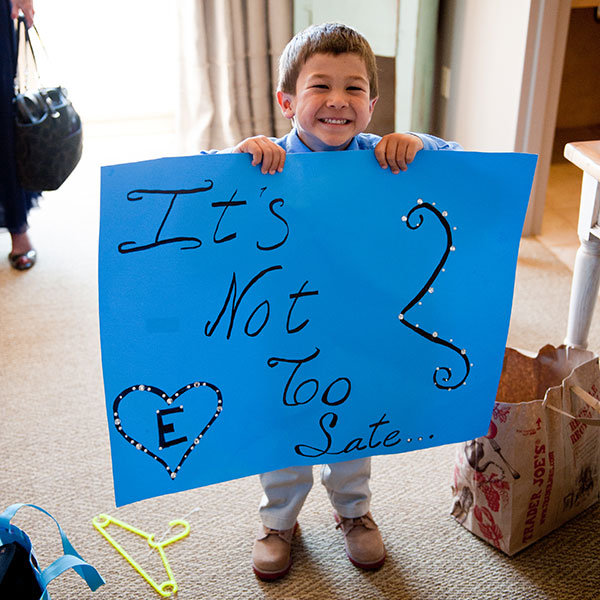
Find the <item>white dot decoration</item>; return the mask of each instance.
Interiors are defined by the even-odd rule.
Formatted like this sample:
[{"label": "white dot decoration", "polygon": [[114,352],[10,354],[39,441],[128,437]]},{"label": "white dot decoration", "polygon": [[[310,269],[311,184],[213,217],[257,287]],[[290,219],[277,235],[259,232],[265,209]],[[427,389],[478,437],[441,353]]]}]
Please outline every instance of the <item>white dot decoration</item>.
[{"label": "white dot decoration", "polygon": [[200,382],[194,382],[194,384],[193,384],[195,388],[201,387],[200,386]]},{"label": "white dot decoration", "polygon": [[171,478],[174,479],[176,478],[176,473],[171,473]]},{"label": "white dot decoration", "polygon": [[[423,288],[418,296],[414,297],[408,307],[416,305],[421,306],[427,302],[425,292],[433,294],[435,291],[434,283],[439,273],[445,273],[447,270],[444,265],[449,253],[456,251],[456,247],[453,243],[452,235],[451,231],[455,231],[459,228],[450,224],[447,219],[450,211],[441,209],[443,207],[436,208],[436,203],[429,200],[426,201],[422,198],[418,198],[414,207],[405,215],[401,217],[403,221],[409,220],[413,212],[418,208],[427,209],[434,213],[446,229],[446,253],[438,264],[435,271],[429,282],[430,286]],[[403,312],[397,317],[402,321],[417,333],[427,338],[432,342],[447,345],[446,338],[440,338],[440,334],[436,331],[432,331],[427,327],[421,332],[419,323],[406,322]],[[434,378],[434,385],[440,389],[445,389],[451,391],[460,385],[463,381],[452,387],[442,385],[436,378],[440,377],[437,373]],[[446,367],[437,367],[436,371],[444,370],[448,376],[444,381],[449,381],[452,375],[451,370]],[[454,351],[459,352],[463,355],[466,355],[466,350],[461,350],[455,345],[450,346]],[[421,215],[421,222],[417,224],[414,228],[415,229],[424,221]],[[404,441],[410,441],[418,438],[409,438]],[[468,367],[465,380],[469,373]],[[453,343],[452,338],[448,342]],[[420,441],[424,437],[418,437]],[[434,437],[431,434],[430,439]]]},{"label": "white dot decoration", "polygon": [[461,354],[464,355],[466,354],[466,350],[465,349],[461,349]]},{"label": "white dot decoration", "polygon": [[145,385],[139,385],[138,388],[139,391],[145,391],[146,387]]}]

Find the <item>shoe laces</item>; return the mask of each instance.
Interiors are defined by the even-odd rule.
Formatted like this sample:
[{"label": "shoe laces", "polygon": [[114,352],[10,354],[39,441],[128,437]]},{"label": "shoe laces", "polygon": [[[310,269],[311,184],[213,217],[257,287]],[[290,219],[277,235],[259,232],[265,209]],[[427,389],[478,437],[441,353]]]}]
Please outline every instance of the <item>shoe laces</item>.
[{"label": "shoe laces", "polygon": [[377,527],[374,521],[368,515],[364,515],[360,517],[352,518],[348,518],[338,515],[340,519],[336,526],[336,529],[342,528],[343,531],[347,534],[355,528],[361,526],[365,527],[367,529],[376,529]]},{"label": "shoe laces", "polygon": [[264,527],[263,531],[263,535],[258,538],[261,539],[265,539],[272,535],[280,537],[283,540],[288,543],[291,543],[294,531],[294,528],[283,530],[273,529],[266,526],[262,526]]}]

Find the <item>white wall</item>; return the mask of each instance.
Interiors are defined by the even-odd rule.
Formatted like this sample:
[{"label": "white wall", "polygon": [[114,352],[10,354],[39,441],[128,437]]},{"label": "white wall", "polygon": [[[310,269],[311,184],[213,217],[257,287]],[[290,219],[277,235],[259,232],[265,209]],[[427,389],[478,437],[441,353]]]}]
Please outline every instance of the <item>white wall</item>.
[{"label": "white wall", "polygon": [[[421,131],[430,132],[433,78],[435,59],[439,0],[294,0],[294,28],[296,32],[312,24],[334,21],[339,21],[355,28],[365,36],[376,56],[395,58],[394,89],[394,131]],[[383,104],[381,99],[378,106]]]},{"label": "white wall", "polygon": [[341,22],[356,29],[362,33],[368,41],[376,55],[390,57],[394,57],[396,53],[399,0],[294,0],[294,31],[298,32],[312,24],[320,24],[326,22]]},{"label": "white wall", "polygon": [[442,137],[458,141],[466,150],[479,151],[514,151],[530,6],[530,0],[448,0],[443,3],[444,28],[447,38],[441,64],[450,68],[450,93],[448,99],[441,99],[440,106],[439,132]]},{"label": "white wall", "polygon": [[36,11],[35,21],[53,66],[54,76],[47,77],[49,85],[59,83],[67,87],[75,106],[85,119],[95,121],[157,117],[174,117],[177,99],[176,80],[177,67],[176,10],[173,0],[104,0],[96,2],[85,0],[36,0],[34,4]]}]

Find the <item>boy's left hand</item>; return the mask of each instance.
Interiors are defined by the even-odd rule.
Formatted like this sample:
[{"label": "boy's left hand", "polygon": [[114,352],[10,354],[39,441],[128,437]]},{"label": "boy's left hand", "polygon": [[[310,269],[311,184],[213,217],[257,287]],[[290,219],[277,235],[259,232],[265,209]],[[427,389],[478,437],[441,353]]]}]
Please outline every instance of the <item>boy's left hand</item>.
[{"label": "boy's left hand", "polygon": [[390,167],[392,173],[396,174],[407,169],[407,165],[412,162],[417,152],[423,148],[423,141],[417,136],[412,134],[396,133],[384,135],[374,150],[376,158],[382,168]]}]

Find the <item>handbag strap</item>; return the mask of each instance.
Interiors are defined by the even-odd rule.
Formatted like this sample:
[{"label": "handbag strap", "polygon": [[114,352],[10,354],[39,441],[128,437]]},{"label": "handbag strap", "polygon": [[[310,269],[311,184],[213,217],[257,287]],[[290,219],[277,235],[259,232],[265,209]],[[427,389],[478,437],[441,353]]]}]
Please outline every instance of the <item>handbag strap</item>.
[{"label": "handbag strap", "polygon": [[81,558],[70,554],[65,554],[57,559],[42,571],[41,576],[43,589],[45,589],[51,581],[69,569],[72,568],[84,579],[93,592],[105,582],[94,567]]},{"label": "handbag strap", "polygon": [[[27,52],[27,48],[31,54],[33,60],[33,64],[38,81],[40,79],[39,70],[35,52],[28,27],[24,15],[19,15],[17,20],[16,39],[17,44],[16,61],[14,72],[15,72],[15,89],[18,94],[21,90],[19,68],[19,58],[21,39],[21,31],[23,31],[23,35],[25,42],[25,48],[22,52]],[[37,39],[41,47],[47,55],[47,53],[35,24],[32,24],[31,28],[33,29],[37,37]]]},{"label": "handbag strap", "polygon": [[[579,386],[571,386],[570,391],[571,397],[575,396],[576,397],[585,403],[598,413],[600,413],[600,401],[599,401]],[[544,406],[562,415],[585,424],[593,426],[600,426],[600,418],[593,419],[591,418],[577,417],[569,413],[549,404],[544,399]]]},{"label": "handbag strap", "polygon": [[86,582],[89,588],[93,591],[105,583],[103,578],[93,566],[88,563],[79,555],[70,542],[56,519],[47,511],[33,504],[17,503],[8,507],[5,511],[0,514],[0,528],[8,529],[10,526],[10,522],[18,510],[25,506],[33,508],[45,514],[54,521],[58,529],[61,539],[64,555],[58,558],[41,572],[41,581],[44,590],[51,581],[69,568],[73,568],[76,573]]}]

